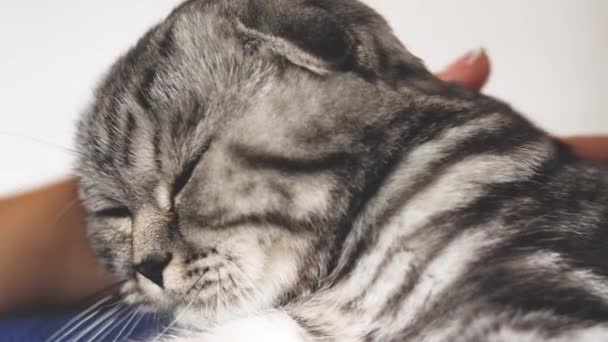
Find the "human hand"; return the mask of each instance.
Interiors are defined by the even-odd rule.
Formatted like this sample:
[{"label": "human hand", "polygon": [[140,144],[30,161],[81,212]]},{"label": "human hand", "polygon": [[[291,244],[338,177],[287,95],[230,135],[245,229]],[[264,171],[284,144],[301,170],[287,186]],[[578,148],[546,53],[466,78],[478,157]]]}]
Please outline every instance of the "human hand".
[{"label": "human hand", "polygon": [[[443,80],[458,83],[470,90],[479,91],[486,83],[489,77],[491,70],[491,66],[489,58],[483,49],[477,49],[466,54],[451,64],[443,71],[438,73],[438,77]],[[576,154],[583,158],[599,161],[608,161],[608,136],[576,136],[574,137],[565,137],[561,139],[571,147]]]},{"label": "human hand", "polygon": [[452,63],[444,70],[439,73],[438,77],[443,80],[460,84],[469,90],[478,91],[486,84],[491,72],[491,66],[489,58],[484,49],[476,49],[467,53]]}]

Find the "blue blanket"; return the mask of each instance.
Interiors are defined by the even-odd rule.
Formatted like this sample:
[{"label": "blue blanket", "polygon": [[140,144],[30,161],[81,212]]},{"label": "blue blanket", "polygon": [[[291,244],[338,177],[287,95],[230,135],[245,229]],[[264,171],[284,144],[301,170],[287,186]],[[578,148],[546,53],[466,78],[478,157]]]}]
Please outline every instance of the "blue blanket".
[{"label": "blue blanket", "polygon": [[40,316],[0,320],[0,342],[40,342],[45,341],[52,337],[52,341],[142,341],[149,337],[157,336],[167,326],[168,318],[155,315],[144,315],[129,311],[119,314],[112,314],[106,311],[93,314],[89,319],[85,320],[87,316],[68,315],[54,316]]}]

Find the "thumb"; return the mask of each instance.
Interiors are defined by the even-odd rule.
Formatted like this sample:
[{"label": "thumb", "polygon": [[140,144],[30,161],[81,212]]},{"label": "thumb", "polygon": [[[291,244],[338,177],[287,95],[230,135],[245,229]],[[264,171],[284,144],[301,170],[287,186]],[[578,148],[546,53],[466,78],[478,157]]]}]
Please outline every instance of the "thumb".
[{"label": "thumb", "polygon": [[466,54],[451,64],[443,71],[438,74],[439,78],[445,81],[458,83],[471,90],[479,91],[487,81],[489,77],[491,69],[490,61],[484,49],[479,48]]}]

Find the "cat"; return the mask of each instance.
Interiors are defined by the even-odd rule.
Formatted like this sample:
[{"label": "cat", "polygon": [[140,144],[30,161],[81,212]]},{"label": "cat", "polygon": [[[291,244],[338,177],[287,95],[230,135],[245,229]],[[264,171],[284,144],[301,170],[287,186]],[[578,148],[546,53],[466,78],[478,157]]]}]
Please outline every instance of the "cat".
[{"label": "cat", "polygon": [[80,121],[77,132],[79,189],[86,209],[89,240],[100,261],[124,283],[121,292],[126,302],[146,310],[173,312],[180,329],[175,338],[187,341],[462,341],[608,340],[608,193],[605,166],[578,159],[571,151],[500,101],[438,80],[401,44],[381,15],[356,0],[189,0],[179,6],[112,67]]}]

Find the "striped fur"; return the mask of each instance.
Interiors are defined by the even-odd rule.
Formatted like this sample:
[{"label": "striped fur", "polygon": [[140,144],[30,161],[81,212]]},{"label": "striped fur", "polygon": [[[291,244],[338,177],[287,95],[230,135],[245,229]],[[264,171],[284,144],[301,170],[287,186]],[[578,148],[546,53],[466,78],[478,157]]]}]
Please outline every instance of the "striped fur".
[{"label": "striped fur", "polygon": [[[77,167],[82,198],[87,209],[89,238],[100,260],[120,278],[127,280],[122,292],[129,302],[149,309],[174,311],[181,326],[192,330],[182,340],[237,340],[237,336],[251,342],[254,327],[265,327],[258,340],[339,341],[467,341],[608,340],[608,248],[604,247],[608,235],[607,178],[602,166],[576,159],[570,151],[499,101],[438,81],[398,42],[383,19],[356,0],[189,0],[179,7],[113,66],[79,124],[77,143],[81,155]],[[157,255],[170,257],[156,284],[135,270],[137,265]]]}]

